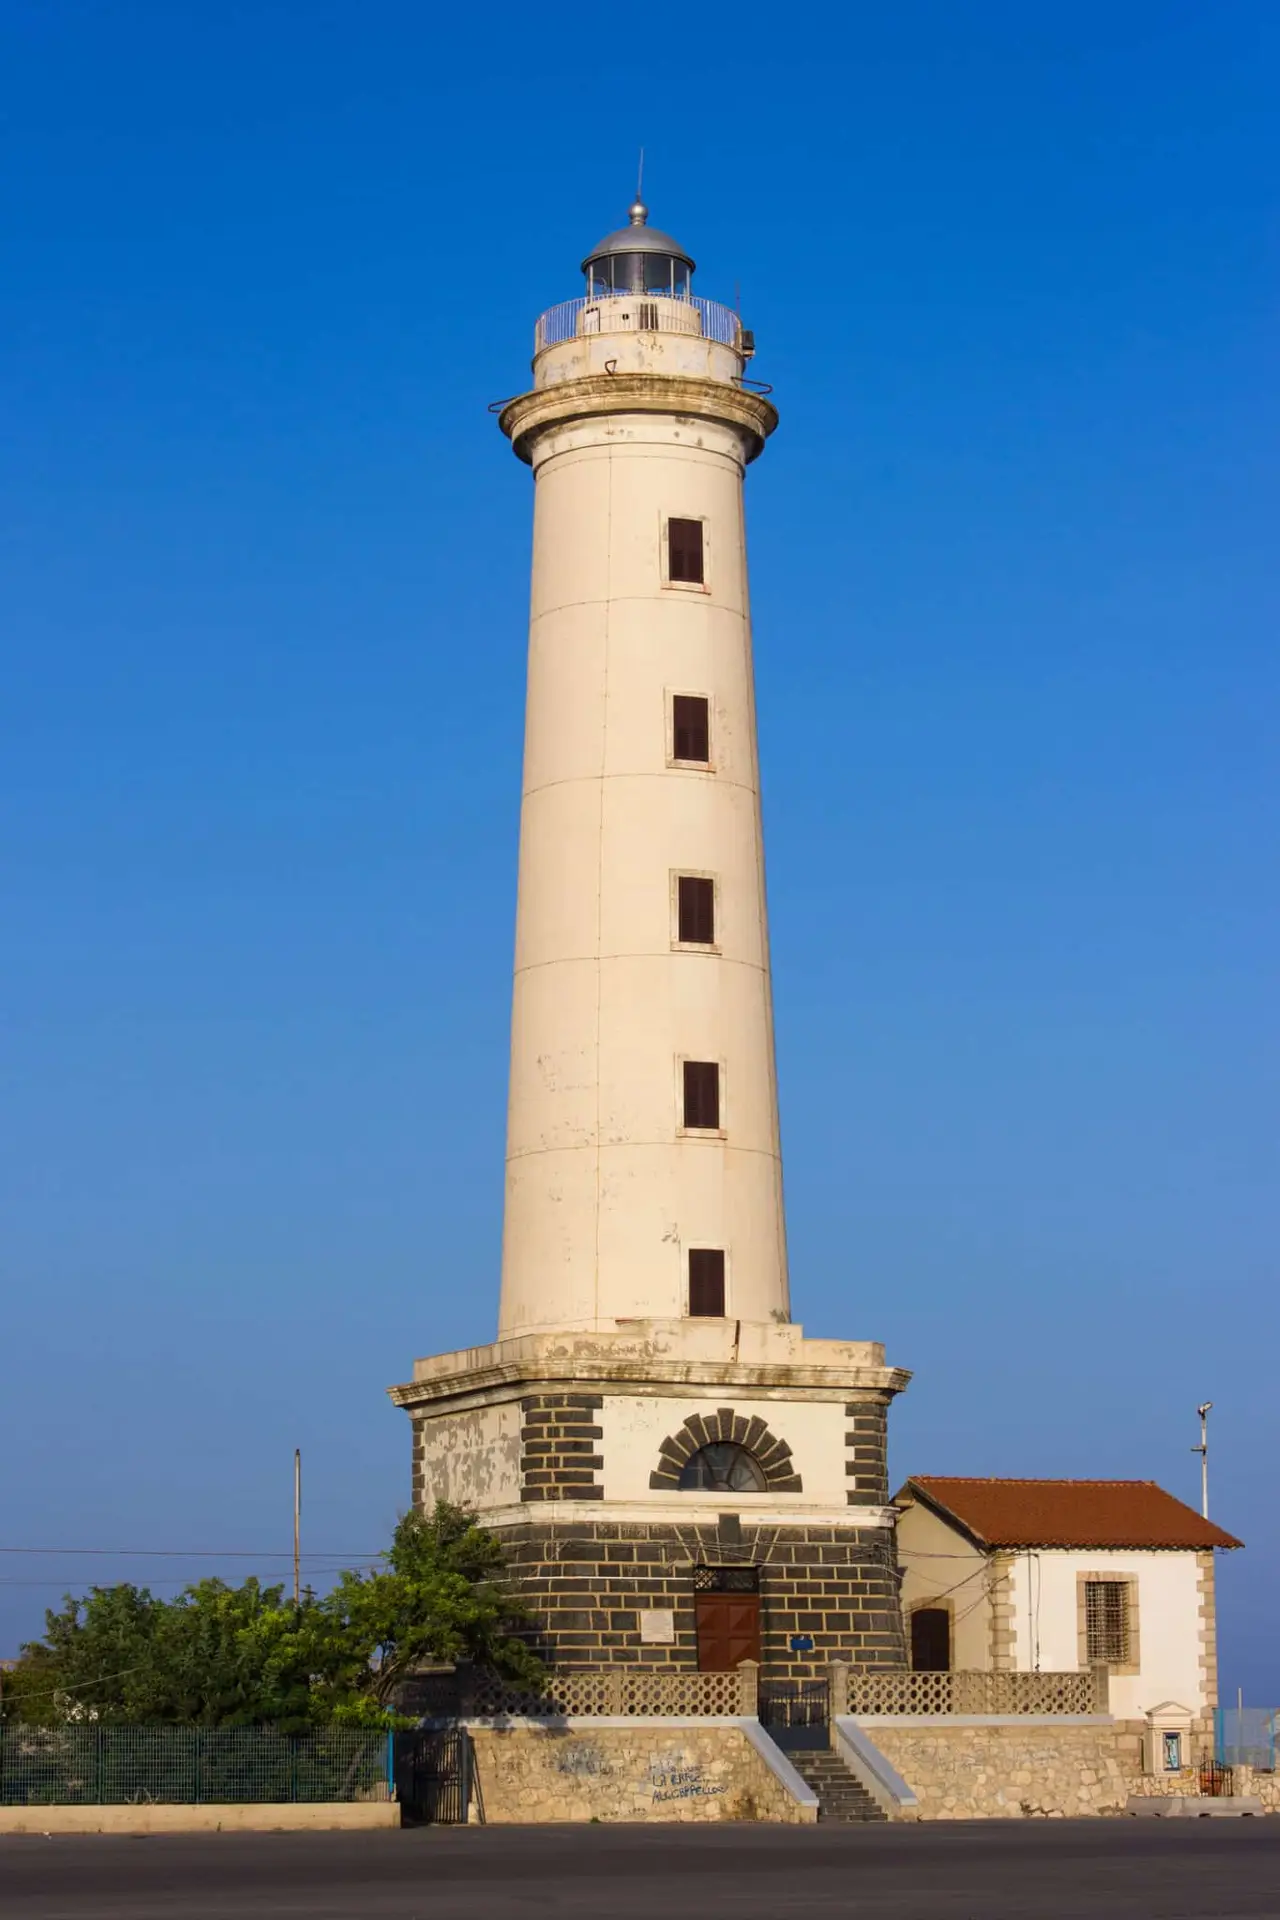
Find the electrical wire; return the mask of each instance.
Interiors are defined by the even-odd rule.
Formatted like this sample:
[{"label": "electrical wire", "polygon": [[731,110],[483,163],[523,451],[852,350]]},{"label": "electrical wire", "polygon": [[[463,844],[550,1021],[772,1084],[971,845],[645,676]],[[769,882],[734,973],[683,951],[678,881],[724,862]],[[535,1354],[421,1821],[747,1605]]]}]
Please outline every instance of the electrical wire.
[{"label": "electrical wire", "polygon": [[[143,1549],[123,1548],[0,1546],[0,1553],[54,1557],[64,1555],[88,1556],[185,1558],[245,1558],[260,1559],[283,1558],[291,1562],[293,1558],[292,1550],[243,1549]],[[303,1560],[335,1561],[343,1557],[338,1550],[313,1550],[300,1555]],[[351,1560],[362,1562],[384,1557],[381,1553],[361,1553],[348,1556]]]},{"label": "electrical wire", "polygon": [[99,1676],[95,1679],[75,1682],[74,1687],[60,1686],[31,1693],[22,1690],[21,1697],[24,1701],[34,1699],[53,1697],[60,1693],[78,1693],[86,1688],[93,1688],[115,1679],[143,1670],[151,1663],[143,1662],[128,1669],[118,1670],[114,1673]]}]

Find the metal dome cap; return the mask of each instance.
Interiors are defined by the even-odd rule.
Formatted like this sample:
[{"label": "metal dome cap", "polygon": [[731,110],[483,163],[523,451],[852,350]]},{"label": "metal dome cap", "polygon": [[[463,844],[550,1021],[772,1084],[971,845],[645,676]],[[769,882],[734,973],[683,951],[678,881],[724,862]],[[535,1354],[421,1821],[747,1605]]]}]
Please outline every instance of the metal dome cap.
[{"label": "metal dome cap", "polygon": [[629,210],[630,225],[607,234],[581,263],[581,270],[588,274],[594,263],[624,255],[646,254],[662,256],[680,265],[691,275],[697,264],[670,235],[647,226],[648,208],[638,197]]}]

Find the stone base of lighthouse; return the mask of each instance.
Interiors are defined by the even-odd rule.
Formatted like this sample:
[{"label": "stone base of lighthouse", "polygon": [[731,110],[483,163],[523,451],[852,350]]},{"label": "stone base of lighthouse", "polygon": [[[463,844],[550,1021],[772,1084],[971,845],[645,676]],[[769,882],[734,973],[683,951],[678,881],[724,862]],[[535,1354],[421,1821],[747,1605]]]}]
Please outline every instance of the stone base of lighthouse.
[{"label": "stone base of lighthouse", "polygon": [[[805,1678],[839,1659],[857,1667],[906,1665],[885,1452],[887,1407],[907,1379],[874,1343],[806,1340],[796,1325],[649,1319],[598,1331],[524,1336],[417,1362],[413,1381],[391,1390],[414,1422],[413,1503],[428,1510],[440,1498],[472,1509],[504,1541],[514,1576],[534,1617],[537,1650],[552,1667],[708,1668],[759,1657],[767,1676]],[[722,1463],[727,1447],[757,1484],[751,1492],[688,1484],[703,1457]]]}]

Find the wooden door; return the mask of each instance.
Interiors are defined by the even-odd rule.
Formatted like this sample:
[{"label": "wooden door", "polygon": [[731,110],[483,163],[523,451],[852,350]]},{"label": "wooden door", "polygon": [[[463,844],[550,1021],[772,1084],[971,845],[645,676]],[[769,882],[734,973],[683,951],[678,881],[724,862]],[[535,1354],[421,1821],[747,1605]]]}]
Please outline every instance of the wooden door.
[{"label": "wooden door", "polygon": [[910,1616],[911,1663],[913,1671],[930,1672],[945,1672],[951,1669],[950,1616],[947,1610],[942,1608],[917,1608]]},{"label": "wooden door", "polygon": [[761,1656],[760,1621],[760,1596],[756,1593],[711,1592],[695,1594],[699,1670],[705,1671],[732,1671],[746,1658],[759,1662]]}]

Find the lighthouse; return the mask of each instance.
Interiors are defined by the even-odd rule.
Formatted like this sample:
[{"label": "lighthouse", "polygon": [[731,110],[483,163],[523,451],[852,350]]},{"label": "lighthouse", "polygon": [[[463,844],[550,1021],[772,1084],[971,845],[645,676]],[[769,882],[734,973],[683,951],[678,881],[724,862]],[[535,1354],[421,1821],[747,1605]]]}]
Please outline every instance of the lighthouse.
[{"label": "lighthouse", "polygon": [[414,1503],[470,1506],[500,1537],[537,1622],[538,1649],[553,1666],[730,1667],[753,1658],[778,1677],[802,1677],[839,1658],[858,1666],[904,1664],[886,1461],[886,1409],[907,1378],[872,1340],[808,1340],[790,1317],[744,512],[744,477],[778,423],[768,388],[750,376],[755,342],[735,311],[694,291],[695,259],[635,202],[627,220],[585,256],[583,290],[536,320],[531,388],[503,406],[499,423],[535,485],[502,1267],[496,1341],[416,1363],[412,1380],[390,1391],[414,1423]]}]

